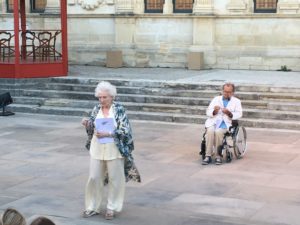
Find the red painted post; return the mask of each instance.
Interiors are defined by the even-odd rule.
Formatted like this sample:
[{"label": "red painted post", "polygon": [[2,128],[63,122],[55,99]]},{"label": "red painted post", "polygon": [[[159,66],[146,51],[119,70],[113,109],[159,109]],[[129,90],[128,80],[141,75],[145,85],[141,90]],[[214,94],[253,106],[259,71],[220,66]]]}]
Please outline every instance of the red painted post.
[{"label": "red painted post", "polygon": [[60,1],[61,11],[60,9],[61,16],[61,20],[62,38],[62,56],[63,70],[66,75],[68,72],[68,52],[67,29],[67,2],[66,0],[62,0]]},{"label": "red painted post", "polygon": [[13,11],[14,9],[14,25],[15,43],[15,78],[18,78],[20,75],[20,60],[19,55],[20,57],[19,39],[19,0],[14,0]]},{"label": "red painted post", "polygon": [[22,47],[21,52],[22,52],[21,56],[22,54],[22,59],[26,59],[26,32],[25,34],[26,30],[26,17],[25,4],[25,0],[20,0],[20,10],[21,22],[21,26],[22,34],[21,32],[22,36],[21,34],[22,42]]}]

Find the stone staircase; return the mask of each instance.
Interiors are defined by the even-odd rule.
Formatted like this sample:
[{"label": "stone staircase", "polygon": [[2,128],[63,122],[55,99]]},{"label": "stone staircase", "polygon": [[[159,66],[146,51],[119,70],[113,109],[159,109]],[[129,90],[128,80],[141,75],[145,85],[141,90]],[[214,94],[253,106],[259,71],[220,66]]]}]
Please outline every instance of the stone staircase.
[{"label": "stone staircase", "polygon": [[[212,84],[189,84],[139,80],[111,79],[110,82],[117,86],[118,94],[117,100],[123,103],[127,110],[128,116],[132,119],[157,121],[187,123],[194,123],[203,124],[206,118],[205,113],[207,107],[211,99],[220,93],[220,86]],[[0,94],[9,90],[15,103],[6,108],[14,112],[38,113],[45,114],[79,116],[87,116],[97,101],[94,95],[94,90],[98,82],[98,79],[67,77],[60,78],[26,79],[0,79]],[[238,85],[236,92],[236,96],[242,100],[243,114],[242,124],[247,127],[290,129],[300,130],[300,90],[296,88],[285,88],[265,86]]]}]

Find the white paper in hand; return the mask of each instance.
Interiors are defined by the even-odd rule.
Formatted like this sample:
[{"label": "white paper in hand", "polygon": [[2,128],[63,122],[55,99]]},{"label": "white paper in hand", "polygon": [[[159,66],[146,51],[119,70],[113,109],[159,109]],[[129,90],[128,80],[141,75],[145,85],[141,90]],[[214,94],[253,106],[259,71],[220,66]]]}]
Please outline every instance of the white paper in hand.
[{"label": "white paper in hand", "polygon": [[[115,128],[114,126],[114,122],[113,118],[96,118],[95,122],[96,126],[96,130],[99,132],[108,132],[113,133]],[[113,143],[114,141],[115,140],[111,137],[101,137],[103,138],[98,138],[98,142],[103,144],[108,143]]]}]

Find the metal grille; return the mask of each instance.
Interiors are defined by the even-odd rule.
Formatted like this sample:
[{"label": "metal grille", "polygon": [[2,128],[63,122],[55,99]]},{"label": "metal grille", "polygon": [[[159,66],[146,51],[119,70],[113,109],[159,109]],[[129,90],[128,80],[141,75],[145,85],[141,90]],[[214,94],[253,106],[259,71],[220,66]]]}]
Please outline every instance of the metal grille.
[{"label": "metal grille", "polygon": [[193,0],[176,0],[175,3],[175,10],[192,10],[193,6]]},{"label": "metal grille", "polygon": [[147,0],[146,7],[147,10],[163,10],[163,8],[164,0]]},{"label": "metal grille", "polygon": [[256,9],[276,9],[277,7],[277,0],[256,0]]}]

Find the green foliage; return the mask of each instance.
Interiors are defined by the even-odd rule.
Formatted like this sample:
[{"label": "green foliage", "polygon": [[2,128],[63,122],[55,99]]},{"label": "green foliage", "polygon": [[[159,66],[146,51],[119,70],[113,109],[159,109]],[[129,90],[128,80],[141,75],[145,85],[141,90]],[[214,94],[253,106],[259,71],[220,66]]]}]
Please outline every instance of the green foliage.
[{"label": "green foliage", "polygon": [[277,71],[281,71],[288,72],[292,70],[290,69],[288,69],[286,65],[280,67],[282,68]]}]

